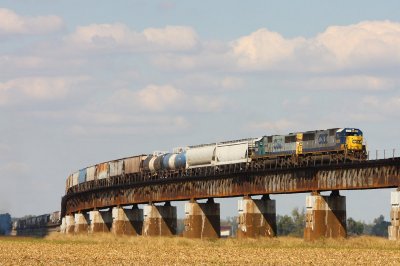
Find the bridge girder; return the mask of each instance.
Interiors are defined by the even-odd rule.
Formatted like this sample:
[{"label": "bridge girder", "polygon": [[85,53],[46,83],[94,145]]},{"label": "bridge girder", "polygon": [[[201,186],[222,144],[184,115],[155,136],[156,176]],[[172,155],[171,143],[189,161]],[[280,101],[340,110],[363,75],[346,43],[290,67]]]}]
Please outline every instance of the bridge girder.
[{"label": "bridge girder", "polygon": [[227,173],[211,176],[179,177],[165,179],[151,180],[147,182],[133,182],[127,177],[122,176],[112,178],[106,182],[93,181],[91,185],[83,185],[75,191],[64,196],[62,200],[62,215],[88,210],[118,206],[145,203],[210,198],[235,197],[246,195],[300,193],[318,191],[371,189],[386,188],[395,188],[400,186],[400,158],[370,161],[348,164],[318,166],[301,168],[281,169],[252,169],[248,171]]}]

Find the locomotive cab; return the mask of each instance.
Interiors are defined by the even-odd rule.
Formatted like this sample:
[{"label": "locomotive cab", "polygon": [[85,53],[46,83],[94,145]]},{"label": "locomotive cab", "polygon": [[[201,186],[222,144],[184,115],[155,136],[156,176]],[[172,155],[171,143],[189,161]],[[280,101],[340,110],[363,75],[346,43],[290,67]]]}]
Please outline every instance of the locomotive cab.
[{"label": "locomotive cab", "polygon": [[363,134],[361,130],[354,128],[345,128],[337,131],[336,136],[337,142],[341,147],[341,148],[353,151],[360,151],[364,149],[363,142]]}]

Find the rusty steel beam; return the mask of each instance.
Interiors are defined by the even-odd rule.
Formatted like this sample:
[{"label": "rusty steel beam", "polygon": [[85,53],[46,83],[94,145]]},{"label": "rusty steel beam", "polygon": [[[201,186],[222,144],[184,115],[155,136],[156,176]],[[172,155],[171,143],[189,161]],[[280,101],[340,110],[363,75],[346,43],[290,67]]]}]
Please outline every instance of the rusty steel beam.
[{"label": "rusty steel beam", "polygon": [[290,193],[299,193],[316,191],[349,190],[386,188],[400,187],[400,158],[362,162],[352,164],[332,165],[285,169],[261,170],[249,170],[245,172],[203,177],[183,177],[150,181],[146,182],[125,184],[119,180],[114,183],[111,179],[105,186],[92,187],[86,190],[70,193],[64,196],[62,200],[62,216],[76,212],[109,207],[156,202],[225,197],[236,197],[246,195],[281,194]]}]

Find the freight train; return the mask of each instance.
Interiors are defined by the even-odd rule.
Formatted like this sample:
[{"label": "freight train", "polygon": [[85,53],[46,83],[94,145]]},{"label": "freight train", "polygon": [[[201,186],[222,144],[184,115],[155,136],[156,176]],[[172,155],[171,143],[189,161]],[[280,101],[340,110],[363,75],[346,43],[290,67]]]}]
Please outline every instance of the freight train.
[{"label": "freight train", "polygon": [[367,156],[363,138],[363,132],[356,128],[334,128],[330,129],[291,133],[286,135],[274,135],[230,141],[177,148],[170,152],[155,152],[150,155],[140,155],[97,164],[77,171],[69,176],[66,181],[66,194],[73,187],[86,182],[133,174],[141,174],[150,177],[158,176],[163,177],[175,174],[190,176],[199,172],[210,170],[214,172],[219,172],[231,167],[238,167],[242,169],[278,166],[307,166],[311,164],[315,165],[327,162],[341,162],[366,160]]},{"label": "freight train", "polygon": [[12,229],[12,234],[22,236],[20,235],[31,236],[44,236],[50,234],[48,233],[59,231],[59,227],[61,223],[60,211],[56,211],[49,214],[45,214],[37,216],[33,216],[22,218],[17,219],[13,222]]}]

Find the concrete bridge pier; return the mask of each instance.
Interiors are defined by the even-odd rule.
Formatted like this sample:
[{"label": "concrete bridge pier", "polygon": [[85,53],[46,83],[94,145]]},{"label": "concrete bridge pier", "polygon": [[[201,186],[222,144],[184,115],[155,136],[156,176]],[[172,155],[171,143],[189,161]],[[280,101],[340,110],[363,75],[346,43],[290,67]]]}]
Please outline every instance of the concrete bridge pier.
[{"label": "concrete bridge pier", "polygon": [[78,212],[80,213],[75,213],[75,220],[74,218],[75,224],[75,234],[86,234],[88,233],[89,225],[89,215],[90,214],[86,213]]},{"label": "concrete bridge pier", "polygon": [[346,201],[344,196],[340,196],[338,191],[333,191],[329,196],[322,196],[318,193],[314,193],[306,198],[306,223],[304,233],[304,239],[309,241],[321,238],[338,238],[347,236],[346,225]]},{"label": "concrete bridge pier", "polygon": [[391,224],[388,228],[389,241],[390,240],[400,240],[400,191],[398,190],[399,191],[395,191],[391,192],[391,210],[390,214],[391,220]]},{"label": "concrete bridge pier", "polygon": [[185,227],[184,229],[183,236],[189,238],[220,238],[220,204],[214,202],[213,198],[209,198],[206,203],[199,203],[193,200],[185,204],[185,216],[184,223]]},{"label": "concrete bridge pier", "polygon": [[63,219],[64,222],[65,220],[65,233],[68,234],[74,234],[75,230],[75,220],[74,215],[66,215]]},{"label": "concrete bridge pier", "polygon": [[62,234],[66,234],[66,217],[62,217],[61,222],[60,229],[60,233]]},{"label": "concrete bridge pier", "polygon": [[270,199],[269,195],[265,195],[260,199],[253,199],[250,197],[246,196],[242,199],[238,201],[238,208],[239,214],[238,221],[237,238],[246,238],[269,237],[275,237],[277,232],[276,215],[276,201]]},{"label": "concrete bridge pier", "polygon": [[90,224],[89,232],[92,233],[110,232],[113,220],[112,222],[112,212],[110,211],[104,211],[94,210],[89,212]]},{"label": "concrete bridge pier", "polygon": [[177,211],[176,206],[171,206],[170,202],[166,202],[164,206],[156,205],[151,203],[145,206],[143,211],[144,215],[143,228],[142,234],[145,236],[171,236],[176,234],[177,226]]},{"label": "concrete bridge pier", "polygon": [[112,210],[112,215],[113,221],[112,228],[112,232],[117,235],[132,235],[134,236],[142,234],[143,220],[143,210],[139,209],[137,205],[133,205],[132,209],[125,209],[121,207],[114,207]]}]

